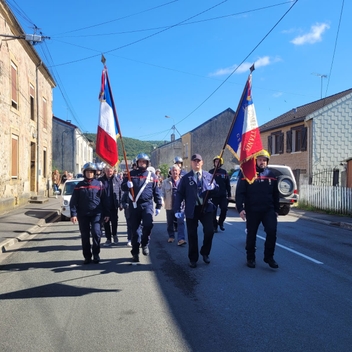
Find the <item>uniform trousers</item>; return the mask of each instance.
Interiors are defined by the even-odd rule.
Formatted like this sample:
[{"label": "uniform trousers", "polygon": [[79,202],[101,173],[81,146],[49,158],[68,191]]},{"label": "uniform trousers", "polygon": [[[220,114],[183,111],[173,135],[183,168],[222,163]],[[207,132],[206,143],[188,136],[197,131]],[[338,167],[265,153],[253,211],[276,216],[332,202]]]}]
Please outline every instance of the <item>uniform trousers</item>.
[{"label": "uniform trousers", "polygon": [[200,255],[209,255],[211,250],[213,237],[214,233],[212,213],[208,213],[202,212],[202,206],[195,206],[194,214],[193,218],[186,218],[186,223],[188,235],[188,242],[189,246],[188,255],[190,262],[197,262],[199,258],[198,245],[198,232],[197,234],[198,222],[200,221],[203,227],[203,233],[204,235],[203,240],[203,244],[200,251]]},{"label": "uniform trousers", "polygon": [[112,236],[116,236],[117,235],[118,221],[118,217],[117,208],[116,210],[115,208],[110,210],[110,217],[108,222],[104,222],[104,227],[106,239],[111,241]]},{"label": "uniform trousers", "polygon": [[[228,208],[228,201],[226,196],[222,196],[224,197],[214,197],[212,198],[212,202],[215,206],[216,208],[213,215],[213,223],[214,229],[216,229],[218,225],[223,226],[224,221],[225,221]],[[219,220],[217,221],[216,217],[217,215],[217,210],[219,206],[220,210]]]},{"label": "uniform trousers", "polygon": [[[94,215],[88,216],[77,215],[78,220],[79,228],[81,235],[81,239],[82,245],[83,255],[85,259],[91,259],[92,253],[95,255],[100,253],[101,226],[101,214]],[[91,249],[90,237],[90,233],[92,234],[92,238],[93,242],[92,248]]]},{"label": "uniform trousers", "polygon": [[[131,231],[132,237],[131,241],[132,243],[132,247],[131,254],[135,255],[139,254],[139,249],[140,243],[143,247],[148,245],[150,236],[153,226],[153,203],[152,202],[148,203],[137,203],[137,207],[134,209],[132,204],[129,205],[129,220]],[[140,239],[138,231],[142,221],[142,234]]]},{"label": "uniform trousers", "polygon": [[247,260],[255,260],[256,242],[256,237],[259,225],[262,223],[264,227],[264,231],[266,232],[266,238],[264,246],[264,259],[269,259],[273,258],[274,254],[275,246],[276,242],[277,222],[277,217],[274,209],[270,209],[267,211],[258,212],[246,211],[246,225],[247,229],[246,244]]},{"label": "uniform trousers", "polygon": [[[174,238],[175,236],[174,232],[177,232],[177,237],[178,241],[182,239],[184,240],[185,238],[185,233],[184,216],[180,217],[182,218],[175,218],[175,211],[171,210],[166,210],[167,224],[167,230],[169,238]],[[176,223],[177,225],[175,228],[175,219],[176,219]]]}]

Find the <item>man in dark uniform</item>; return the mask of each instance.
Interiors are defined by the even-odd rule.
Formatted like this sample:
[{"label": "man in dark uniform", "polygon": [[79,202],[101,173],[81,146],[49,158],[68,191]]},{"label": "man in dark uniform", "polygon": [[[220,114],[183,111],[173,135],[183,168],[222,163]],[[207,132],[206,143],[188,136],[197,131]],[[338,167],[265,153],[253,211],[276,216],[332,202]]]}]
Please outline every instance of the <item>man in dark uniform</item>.
[{"label": "man in dark uniform", "polygon": [[[105,222],[109,221],[109,208],[108,199],[102,183],[94,178],[97,169],[95,164],[91,163],[86,163],[83,167],[83,174],[84,180],[79,182],[74,189],[70,202],[71,220],[74,224],[78,221],[81,237],[84,260],[84,264],[89,264],[93,253],[93,260],[96,264],[100,261],[100,257],[101,219],[103,218]],[[90,231],[92,234],[93,244],[92,249],[90,242]]]},{"label": "man in dark uniform", "polygon": [[121,181],[118,176],[114,175],[114,169],[111,165],[106,165],[104,171],[104,175],[97,180],[101,181],[106,191],[109,202],[110,217],[109,221],[104,223],[104,227],[106,239],[104,246],[111,246],[112,242],[112,237],[115,244],[119,243],[118,242],[117,227],[118,229],[118,211],[121,200]]},{"label": "man in dark uniform", "polygon": [[270,158],[270,154],[266,150],[262,150],[256,159],[256,163],[257,177],[253,183],[249,184],[247,180],[240,174],[236,190],[236,206],[241,218],[246,222],[247,233],[246,242],[247,266],[251,268],[255,268],[256,233],[261,222],[263,223],[266,234],[266,239],[264,247],[264,262],[269,264],[270,268],[278,268],[278,264],[274,259],[274,253],[276,241],[277,223],[277,218],[279,210],[279,198],[278,183],[276,177],[267,167]]},{"label": "man in dark uniform", "polygon": [[174,204],[175,217],[180,218],[184,215],[181,212],[181,204],[185,200],[185,209],[184,213],[186,218],[186,223],[188,235],[188,241],[189,245],[188,256],[190,261],[189,266],[196,269],[199,256],[198,247],[198,235],[197,230],[199,220],[203,226],[203,244],[200,250],[203,260],[206,264],[210,264],[209,254],[210,254],[214,232],[212,214],[214,210],[214,206],[209,198],[216,195],[219,188],[215,181],[212,182],[212,174],[202,170],[203,161],[201,155],[195,153],[191,158],[192,170],[181,178],[178,187]]},{"label": "man in dark uniform", "polygon": [[[133,257],[133,262],[138,263],[139,261],[139,246],[141,243],[143,256],[149,254],[149,239],[153,225],[153,199],[156,205],[155,216],[159,215],[162,204],[161,190],[158,186],[158,177],[152,172],[147,170],[150,160],[146,154],[142,153],[136,157],[137,169],[130,172],[131,180],[130,182],[126,176],[124,179],[121,186],[122,191],[128,191],[133,187],[134,196],[133,200],[130,192],[128,204],[129,208],[129,219],[132,236],[132,248],[131,253]],[[141,223],[142,222],[143,226],[141,240],[140,244],[139,241],[138,229]]]},{"label": "man in dark uniform", "polygon": [[[213,220],[214,232],[218,232],[217,228],[220,227],[221,231],[224,231],[225,229],[223,225],[226,218],[228,207],[228,199],[231,195],[231,190],[229,177],[226,170],[221,168],[223,164],[223,158],[219,156],[215,156],[213,160],[214,165],[213,169],[209,170],[209,173],[214,174],[215,173],[214,179],[219,186],[218,196],[212,197],[212,201],[215,207],[216,207],[213,216]],[[217,212],[219,206],[220,210],[219,220],[217,222]]]}]

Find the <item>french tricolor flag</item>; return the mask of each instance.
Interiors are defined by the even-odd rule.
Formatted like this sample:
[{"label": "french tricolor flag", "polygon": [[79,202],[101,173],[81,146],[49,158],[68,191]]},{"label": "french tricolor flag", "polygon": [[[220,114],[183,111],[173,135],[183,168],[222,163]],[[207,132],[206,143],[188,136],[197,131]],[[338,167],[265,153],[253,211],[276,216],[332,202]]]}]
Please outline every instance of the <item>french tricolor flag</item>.
[{"label": "french tricolor flag", "polygon": [[249,183],[253,183],[256,177],[256,172],[255,157],[263,148],[256,116],[255,108],[253,103],[251,94],[252,78],[252,74],[250,74],[246,83],[239,105],[237,113],[237,117],[229,134],[229,137],[227,142],[227,146],[234,154],[239,161],[243,175]]},{"label": "french tricolor flag", "polygon": [[97,133],[96,148],[96,153],[105,161],[113,167],[118,161],[118,153],[117,138],[119,137],[119,133],[117,125],[117,117],[115,114],[115,112],[112,94],[110,87],[106,68],[105,67],[102,73],[101,92],[99,97],[100,101],[100,108],[98,129]]}]

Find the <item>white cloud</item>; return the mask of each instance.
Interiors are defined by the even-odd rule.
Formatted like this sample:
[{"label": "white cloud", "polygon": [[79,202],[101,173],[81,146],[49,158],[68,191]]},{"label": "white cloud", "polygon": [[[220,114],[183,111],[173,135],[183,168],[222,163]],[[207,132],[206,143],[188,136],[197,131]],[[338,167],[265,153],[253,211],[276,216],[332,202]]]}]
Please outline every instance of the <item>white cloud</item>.
[{"label": "white cloud", "polygon": [[329,24],[325,23],[318,23],[316,24],[311,26],[311,28],[310,32],[303,35],[296,37],[290,42],[296,45],[313,44],[322,41],[322,36],[325,31],[326,30],[330,28]]},{"label": "white cloud", "polygon": [[[240,66],[236,65],[236,64],[226,68],[222,68],[217,70],[214,72],[209,74],[209,76],[218,76],[227,75],[231,74],[237,67],[237,69],[235,73],[240,74],[240,73],[249,72],[250,67],[253,65],[253,62],[249,63],[250,62],[245,62]],[[269,65],[282,60],[279,58],[270,58],[269,56],[265,56],[256,60],[254,64],[256,69],[260,67],[268,66]]]},{"label": "white cloud", "polygon": [[283,93],[281,92],[276,92],[278,93],[274,93],[273,96],[274,98],[278,98],[278,97],[282,96]]}]

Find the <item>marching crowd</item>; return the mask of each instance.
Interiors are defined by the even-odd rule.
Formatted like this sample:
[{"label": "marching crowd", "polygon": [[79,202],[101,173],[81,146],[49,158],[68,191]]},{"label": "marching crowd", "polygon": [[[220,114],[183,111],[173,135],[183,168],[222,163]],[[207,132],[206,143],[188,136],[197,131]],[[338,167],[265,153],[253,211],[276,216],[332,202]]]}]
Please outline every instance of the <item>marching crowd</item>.
[{"label": "marching crowd", "polygon": [[[191,171],[187,172],[183,169],[183,161],[181,157],[175,157],[167,178],[163,181],[160,169],[155,170],[151,165],[148,155],[140,152],[134,161],[130,172],[123,175],[117,174],[114,166],[91,163],[85,164],[82,170],[83,179],[75,187],[70,201],[71,221],[78,224],[81,236],[84,264],[100,262],[100,243],[103,231],[106,238],[104,246],[110,246],[114,243],[118,243],[118,212],[124,210],[127,226],[127,245],[131,247],[132,263],[139,263],[140,250],[144,256],[149,255],[149,243],[153,227],[153,218],[159,214],[162,207],[166,209],[166,221],[167,243],[173,243],[177,237],[177,246],[188,246],[189,266],[195,269],[200,255],[206,265],[210,263],[210,255],[214,233],[225,230],[224,224],[228,207],[228,200],[231,195],[229,176],[223,166],[222,156],[215,156],[213,160],[214,168],[208,171],[203,170],[203,158],[199,153],[191,156]],[[267,167],[270,157],[269,153],[264,150],[256,157],[257,179],[251,184],[243,177],[239,178],[236,194],[236,206],[241,217],[246,223],[246,241],[247,267],[255,268],[256,235],[259,225],[263,223],[267,236],[265,242],[264,261],[272,268],[279,268],[274,258],[279,198],[277,180]],[[60,178],[57,169],[53,175],[53,187],[58,187],[64,176],[69,180],[70,174],[66,173]],[[199,250],[198,237],[198,227],[201,223],[203,230],[203,239]]]}]

